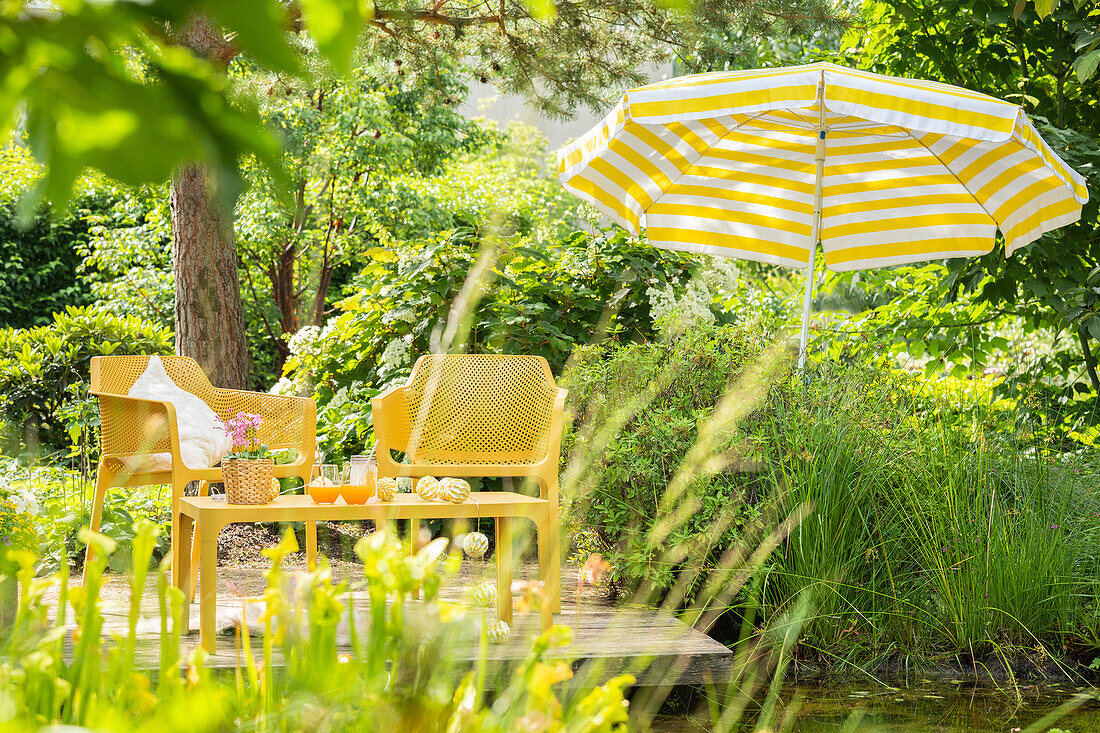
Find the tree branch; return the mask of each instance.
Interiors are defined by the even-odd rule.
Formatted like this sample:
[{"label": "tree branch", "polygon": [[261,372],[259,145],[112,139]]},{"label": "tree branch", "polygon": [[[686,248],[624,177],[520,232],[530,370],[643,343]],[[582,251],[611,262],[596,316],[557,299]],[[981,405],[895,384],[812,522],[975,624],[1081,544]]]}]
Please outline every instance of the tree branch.
[{"label": "tree branch", "polygon": [[283,340],[275,334],[267,317],[262,308],[262,301],[260,300],[251,275],[250,268],[246,267],[244,269],[248,286],[250,291],[257,306],[257,310],[269,335],[277,345]]},{"label": "tree branch", "polygon": [[1086,369],[1095,392],[1100,393],[1100,378],[1097,373],[1096,366],[1096,362],[1091,351],[1087,335],[1083,329],[1079,328],[1078,335],[1084,358]]},{"label": "tree branch", "polygon": [[[373,23],[392,33],[383,26],[387,21],[409,21],[429,23],[448,26],[456,29],[460,29],[473,25],[499,24],[503,22],[502,16],[496,13],[489,15],[459,17],[440,13],[435,8],[427,10],[412,10],[382,9],[376,7]],[[439,7],[438,3],[435,7]]]}]

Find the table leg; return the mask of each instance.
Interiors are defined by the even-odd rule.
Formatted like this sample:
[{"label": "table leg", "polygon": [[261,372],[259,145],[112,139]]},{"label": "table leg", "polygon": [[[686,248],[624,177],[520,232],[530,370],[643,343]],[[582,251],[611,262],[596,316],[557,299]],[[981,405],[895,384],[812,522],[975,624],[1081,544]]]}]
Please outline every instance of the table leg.
[{"label": "table leg", "polygon": [[[189,543],[177,542],[172,545],[174,553],[172,561],[179,588],[183,593],[183,598],[181,606],[181,618],[176,619],[182,635],[190,632],[190,606],[192,599],[189,589],[193,587],[192,580],[194,569],[191,559]],[[178,517],[178,525],[181,537],[190,536],[193,526],[193,518],[181,513]]]},{"label": "table leg", "polygon": [[559,588],[560,578],[560,567],[557,559],[558,555],[557,547],[556,528],[548,518],[541,521],[536,520],[536,525],[540,581],[543,585],[543,592],[540,607],[540,613],[542,629],[545,633],[553,623],[553,614],[556,610],[560,612],[560,592]]},{"label": "table leg", "polygon": [[[191,547],[190,556],[190,564],[195,566],[198,562],[198,555],[200,539],[196,530],[193,538],[191,532],[179,536],[186,539],[187,543],[187,547]],[[196,584],[197,578],[192,576],[190,584],[182,587],[193,602],[196,591]],[[201,497],[208,496],[210,491],[210,481],[199,481],[198,494]]]},{"label": "table leg", "polygon": [[220,527],[201,527],[200,566],[200,637],[203,647],[212,654],[215,650],[216,632],[217,548],[217,538]]},{"label": "table leg", "polygon": [[317,523],[314,521],[306,521],[305,526],[306,542],[307,570],[312,571],[317,568]]},{"label": "table leg", "polygon": [[511,586],[512,580],[512,546],[511,519],[504,517],[498,517],[495,521],[495,554],[497,577],[497,604],[498,618],[511,625],[513,619]]}]

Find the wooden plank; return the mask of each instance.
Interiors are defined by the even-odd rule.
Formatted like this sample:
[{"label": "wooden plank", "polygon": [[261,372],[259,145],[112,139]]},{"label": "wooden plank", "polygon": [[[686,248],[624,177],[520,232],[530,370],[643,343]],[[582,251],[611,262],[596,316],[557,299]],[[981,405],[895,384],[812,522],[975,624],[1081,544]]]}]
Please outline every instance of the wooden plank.
[{"label": "wooden plank", "polygon": [[[572,659],[575,685],[601,684],[620,674],[634,674],[639,685],[700,684],[708,681],[727,679],[733,665],[733,654],[726,647],[662,611],[639,608],[618,608],[580,603],[569,597],[560,614],[555,614],[554,623],[572,628],[572,644],[549,651],[549,659]],[[480,615],[496,613],[468,605],[470,588],[488,576],[488,563],[477,563],[460,579],[453,578],[442,590],[439,599],[466,616],[464,621],[449,626],[443,645],[448,654],[441,664],[449,664],[456,679],[473,667],[479,648]],[[222,631],[216,637],[215,653],[206,661],[209,667],[230,668],[242,663],[235,631],[245,607],[249,608],[250,629],[258,633],[262,605],[254,598],[234,598],[228,588],[219,587],[214,626]],[[490,686],[499,687],[511,680],[516,665],[525,659],[541,628],[537,611],[514,612],[511,636],[504,644],[489,646],[487,657]],[[155,593],[147,587],[138,628],[136,659],[139,668],[159,668],[159,624]],[[104,618],[104,638],[127,632],[128,594],[116,593],[101,602]],[[368,601],[365,592],[352,593],[356,628],[362,634],[369,628]],[[336,631],[338,647],[350,651],[347,613]],[[405,610],[410,623],[425,612],[423,601],[407,600]],[[198,634],[193,632],[182,640],[183,659],[198,645]],[[517,566],[517,578],[532,577],[537,569]],[[189,627],[197,630],[199,609],[192,604]],[[340,565],[343,573],[355,571],[351,563]],[[123,586],[113,575],[108,584]],[[259,648],[259,638],[254,638],[253,651]],[[278,652],[273,663],[283,664]],[[251,570],[258,577],[262,570]]]},{"label": "wooden plank", "polygon": [[[698,684],[727,676],[734,661],[729,649],[664,612],[650,610],[610,609],[566,607],[554,623],[572,628],[572,644],[548,651],[548,659],[570,659],[575,673],[574,684],[601,684],[618,675],[628,673],[636,676],[639,685],[672,684]],[[509,639],[503,644],[489,646],[487,656],[491,686],[505,684],[515,666],[527,657],[531,643],[541,630],[537,613],[516,614]],[[475,622],[482,609],[466,608],[468,621],[449,627],[444,645],[458,677],[470,669],[478,656],[480,623]],[[218,602],[216,625],[220,628],[214,653],[208,658],[207,667],[230,668],[242,663],[236,631],[243,603]],[[159,665],[159,643],[153,622],[141,624],[135,657],[139,668],[156,669]],[[355,621],[362,634],[369,625],[366,597],[357,593]],[[106,617],[103,634],[124,632],[126,619],[123,613]],[[337,645],[344,650],[350,650],[346,620],[337,631]],[[194,632],[182,640],[184,659],[198,643],[198,636]],[[410,600],[405,611],[409,619],[423,612],[423,602]],[[259,603],[254,603],[248,618],[257,619],[261,610]],[[249,623],[255,634],[261,629],[259,623]],[[198,619],[192,614],[191,628],[198,628]],[[259,639],[254,637],[253,650],[258,649]],[[283,664],[278,654],[274,663]]]}]

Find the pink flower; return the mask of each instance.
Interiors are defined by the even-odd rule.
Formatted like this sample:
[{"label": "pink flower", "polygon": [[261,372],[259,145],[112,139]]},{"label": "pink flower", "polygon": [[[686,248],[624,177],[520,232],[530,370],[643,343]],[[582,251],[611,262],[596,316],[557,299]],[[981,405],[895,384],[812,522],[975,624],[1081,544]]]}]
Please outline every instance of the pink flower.
[{"label": "pink flower", "polygon": [[263,424],[262,415],[238,412],[236,416],[227,421],[223,429],[231,438],[235,448],[245,447],[249,450],[255,450],[258,444],[257,430]]}]

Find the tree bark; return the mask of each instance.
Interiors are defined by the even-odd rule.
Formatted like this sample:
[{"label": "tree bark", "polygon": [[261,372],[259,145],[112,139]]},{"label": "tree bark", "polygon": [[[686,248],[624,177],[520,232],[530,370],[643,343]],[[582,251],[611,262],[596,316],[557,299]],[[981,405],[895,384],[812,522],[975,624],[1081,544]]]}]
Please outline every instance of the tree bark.
[{"label": "tree bark", "polygon": [[[202,165],[188,164],[180,168],[172,178],[170,196],[173,238],[173,262],[175,277],[175,333],[177,354],[194,358],[215,386],[237,389],[249,389],[251,361],[248,349],[240,290],[236,241],[233,226],[233,212],[224,210],[217,197],[213,179]],[[236,47],[204,15],[196,14],[184,25],[179,35],[180,43],[196,54],[224,66],[238,53]]]},{"label": "tree bark", "polygon": [[248,351],[240,289],[236,243],[231,212],[225,212],[219,204],[210,176],[202,165],[189,164],[178,170],[172,180],[170,196],[173,237],[173,262],[175,277],[175,333],[177,354],[194,357],[214,385],[234,389],[249,389],[251,358]]}]

